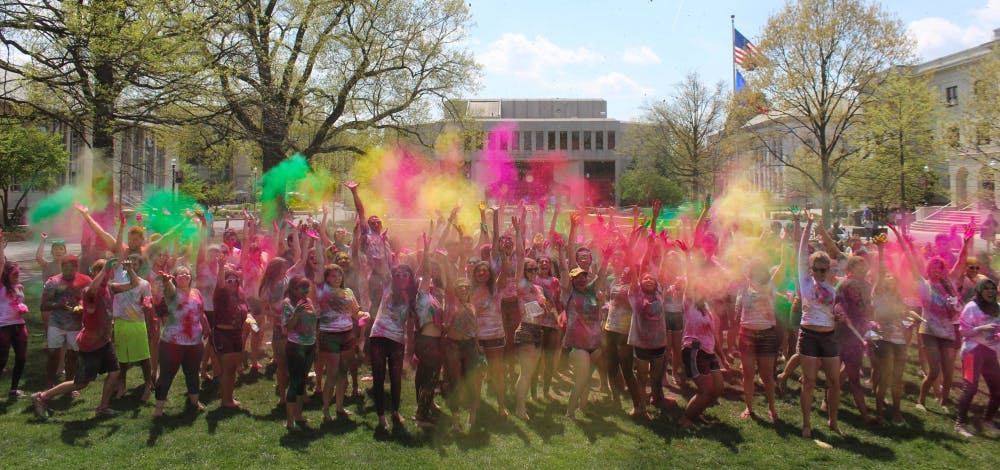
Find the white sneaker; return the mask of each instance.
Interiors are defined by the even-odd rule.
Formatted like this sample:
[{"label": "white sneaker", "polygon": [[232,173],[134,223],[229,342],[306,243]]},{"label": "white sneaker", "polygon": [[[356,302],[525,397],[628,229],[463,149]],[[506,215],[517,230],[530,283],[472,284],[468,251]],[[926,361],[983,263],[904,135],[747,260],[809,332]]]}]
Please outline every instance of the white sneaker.
[{"label": "white sneaker", "polygon": [[963,437],[967,438],[971,438],[975,436],[975,434],[968,430],[966,426],[964,425],[956,425],[955,427],[955,431],[960,435]]}]

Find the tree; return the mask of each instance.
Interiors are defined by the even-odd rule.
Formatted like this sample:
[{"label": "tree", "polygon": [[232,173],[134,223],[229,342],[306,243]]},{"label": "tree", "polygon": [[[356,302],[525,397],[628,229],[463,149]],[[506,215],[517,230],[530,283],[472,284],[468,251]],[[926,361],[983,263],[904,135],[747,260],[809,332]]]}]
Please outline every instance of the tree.
[{"label": "tree", "polygon": [[[829,223],[833,196],[842,177],[849,171],[851,161],[858,158],[863,147],[849,144],[845,138],[864,110],[877,100],[871,91],[877,89],[886,76],[885,72],[893,65],[908,63],[912,59],[911,46],[902,23],[876,4],[869,5],[860,0],[799,0],[785,4],[784,9],[769,18],[759,45],[760,52],[750,59],[757,67],[748,74],[748,83],[763,94],[769,107],[766,117],[785,133],[792,136],[806,149],[805,153],[774,152],[783,164],[799,172],[819,194],[824,222]],[[766,146],[770,136],[760,136]],[[800,155],[803,159],[796,160],[790,155]]]},{"label": "tree", "polygon": [[928,77],[915,75],[912,69],[905,67],[895,67],[888,72],[886,78],[873,93],[874,98],[865,109],[852,132],[851,138],[862,146],[863,156],[843,177],[844,195],[855,202],[865,202],[883,208],[895,206],[910,207],[926,203],[929,195],[928,189],[933,187],[930,156],[935,155],[939,146],[936,139],[937,99]]},{"label": "tree", "polygon": [[[11,212],[19,213],[29,190],[50,190],[56,183],[56,178],[66,167],[70,155],[64,146],[60,135],[46,132],[37,128],[3,121],[0,125],[0,206],[2,206],[2,220],[4,227],[18,221],[10,219]],[[11,208],[11,196],[18,197]]]},{"label": "tree", "polygon": [[473,87],[479,71],[470,54],[460,46],[471,20],[465,3],[459,0],[363,0],[334,2],[319,0],[250,0],[239,7],[231,25],[208,36],[208,52],[212,55],[219,89],[244,136],[259,145],[264,172],[278,164],[290,152],[300,152],[308,158],[319,154],[347,150],[360,154],[364,151],[344,136],[360,131],[390,128],[409,133],[405,125],[426,111],[426,102],[432,98],[442,99]]},{"label": "tree", "polygon": [[[198,0],[99,0],[72,2],[37,0],[11,0],[0,3],[0,42],[17,54],[0,59],[0,69],[17,74],[23,93],[6,93],[3,99],[69,125],[82,135],[88,136],[95,158],[94,178],[110,178],[113,173],[110,168],[114,152],[114,134],[137,123],[177,123],[193,117],[205,104],[201,97],[204,90],[199,39],[205,30],[212,28],[229,9],[224,0],[216,0],[208,7]],[[177,114],[159,113],[167,106],[173,106]]]},{"label": "tree", "polygon": [[657,102],[647,107],[639,125],[632,127],[625,152],[634,156],[641,166],[652,169],[671,178],[685,187],[688,199],[695,200],[701,199],[705,192],[711,191],[716,177],[722,169],[726,159],[719,146],[719,134],[723,129],[725,110],[721,81],[710,89],[703,84],[696,73],[690,73],[675,89],[675,93],[670,101]]},{"label": "tree", "polygon": [[616,190],[623,205],[647,205],[658,198],[666,207],[679,206],[684,200],[684,190],[675,182],[662,175],[656,174],[640,168],[634,168],[621,175],[616,185]]}]

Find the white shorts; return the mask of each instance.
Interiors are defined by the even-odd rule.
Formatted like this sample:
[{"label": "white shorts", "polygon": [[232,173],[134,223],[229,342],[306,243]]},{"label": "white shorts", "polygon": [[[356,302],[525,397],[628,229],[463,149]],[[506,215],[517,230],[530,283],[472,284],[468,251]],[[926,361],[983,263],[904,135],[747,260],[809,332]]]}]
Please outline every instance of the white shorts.
[{"label": "white shorts", "polygon": [[67,330],[52,326],[49,326],[47,332],[47,341],[49,349],[56,349],[61,348],[65,345],[68,350],[78,351],[77,336],[80,330]]}]

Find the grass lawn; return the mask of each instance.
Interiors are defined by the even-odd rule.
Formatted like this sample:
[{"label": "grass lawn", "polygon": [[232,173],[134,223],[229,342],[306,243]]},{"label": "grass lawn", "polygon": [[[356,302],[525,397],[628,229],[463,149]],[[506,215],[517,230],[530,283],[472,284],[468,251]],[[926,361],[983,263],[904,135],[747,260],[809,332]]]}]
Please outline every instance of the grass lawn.
[{"label": "grass lawn", "polygon": [[[201,398],[209,408],[201,414],[185,411],[183,377],[175,379],[164,419],[152,420],[152,405],[139,402],[140,371],[134,368],[128,373],[132,393],[112,406],[123,414],[112,418],[93,418],[101,387],[95,382],[77,398],[63,397],[51,402],[52,418],[43,423],[33,416],[29,399],[0,401],[0,435],[4,435],[4,463],[24,468],[176,467],[243,468],[328,467],[343,465],[360,468],[595,468],[740,467],[765,468],[812,467],[995,468],[1000,461],[999,440],[982,437],[966,440],[953,432],[953,414],[942,414],[934,403],[926,415],[913,409],[919,370],[912,360],[908,366],[904,412],[907,428],[864,426],[846,393],[841,410],[842,437],[826,432],[824,414],[814,413],[814,437],[832,445],[830,450],[801,437],[797,382],[789,381],[793,392],[778,402],[779,422],[773,425],[767,418],[762,395],[755,406],[766,418],[741,420],[737,416],[743,409],[740,389],[729,382],[722,403],[707,410],[708,423],[688,433],[677,426],[679,411],[670,412],[647,423],[635,423],[622,410],[604,402],[591,407],[593,412],[574,422],[563,417],[565,403],[529,403],[530,422],[498,419],[492,398],[485,399],[481,414],[482,429],[455,434],[449,431],[447,418],[435,429],[424,431],[409,423],[403,432],[377,433],[372,399],[350,401],[351,420],[322,426],[318,398],[306,407],[305,415],[312,420],[305,431],[290,434],[284,428],[284,410],[275,407],[272,376],[242,376],[235,392],[244,409],[233,413],[219,408],[216,387],[206,384]],[[40,389],[44,381],[41,327],[37,312],[40,284],[33,282],[27,286],[32,315],[29,359],[22,388],[29,393]],[[416,411],[412,380],[404,380],[403,415],[410,416]],[[979,412],[986,402],[985,395],[978,395],[973,412]],[[9,370],[0,380],[4,397],[9,383]]]}]

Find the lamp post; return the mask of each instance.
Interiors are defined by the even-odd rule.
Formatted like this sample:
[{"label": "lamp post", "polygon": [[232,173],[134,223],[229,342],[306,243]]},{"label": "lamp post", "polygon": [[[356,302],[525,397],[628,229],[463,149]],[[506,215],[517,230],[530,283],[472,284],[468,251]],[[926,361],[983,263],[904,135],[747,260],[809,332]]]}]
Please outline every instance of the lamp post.
[{"label": "lamp post", "polygon": [[256,182],[258,168],[256,166],[252,167],[251,176],[250,186],[252,203],[252,209],[255,214],[256,212],[257,206],[256,190],[257,180]]},{"label": "lamp post", "polygon": [[923,167],[922,190],[923,188],[923,203],[926,207],[929,203],[929,198],[928,191],[929,181],[930,169],[928,165],[924,165]]},{"label": "lamp post", "polygon": [[177,171],[177,162],[176,158],[171,158],[171,191],[175,198],[176,196]]}]

